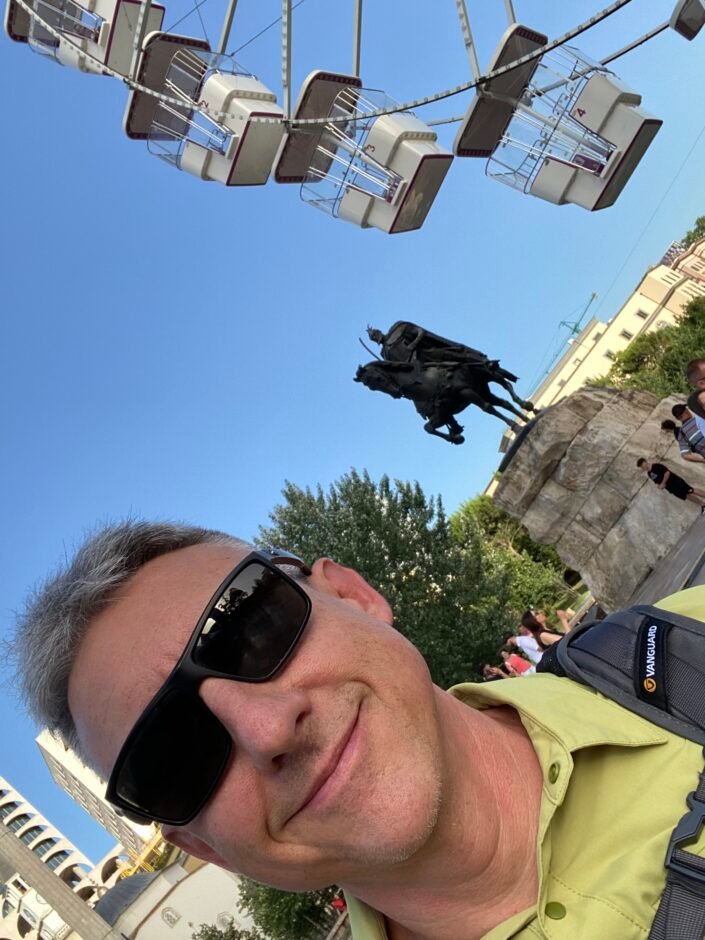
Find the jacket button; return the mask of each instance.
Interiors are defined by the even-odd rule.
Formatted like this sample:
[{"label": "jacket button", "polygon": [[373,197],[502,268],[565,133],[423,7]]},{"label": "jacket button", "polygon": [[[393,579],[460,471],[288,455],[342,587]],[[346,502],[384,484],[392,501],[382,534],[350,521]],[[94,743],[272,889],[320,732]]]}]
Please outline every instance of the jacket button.
[{"label": "jacket button", "polygon": [[545,913],[547,917],[556,920],[563,919],[567,913],[565,906],[558,902],[550,902],[546,904]]},{"label": "jacket button", "polygon": [[553,784],[557,781],[560,773],[560,763],[555,762],[550,765],[548,772],[548,778],[550,783]]}]

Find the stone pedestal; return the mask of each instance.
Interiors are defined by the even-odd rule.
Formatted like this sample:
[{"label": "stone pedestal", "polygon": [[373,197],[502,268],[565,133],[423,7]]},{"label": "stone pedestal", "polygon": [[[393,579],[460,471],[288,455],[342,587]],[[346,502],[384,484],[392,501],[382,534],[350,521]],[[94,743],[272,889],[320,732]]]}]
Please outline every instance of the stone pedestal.
[{"label": "stone pedestal", "polygon": [[595,597],[609,610],[622,607],[659,560],[665,556],[698,517],[698,507],[658,489],[636,465],[638,457],[661,462],[696,487],[705,491],[705,465],[682,460],[673,435],[660,430],[661,421],[671,417],[671,406],[683,398],[674,397],[660,401],[650,393],[586,387],[543,412],[528,433],[501,478],[493,499],[502,509],[522,521],[535,541],[554,545],[566,565],[579,571]]}]

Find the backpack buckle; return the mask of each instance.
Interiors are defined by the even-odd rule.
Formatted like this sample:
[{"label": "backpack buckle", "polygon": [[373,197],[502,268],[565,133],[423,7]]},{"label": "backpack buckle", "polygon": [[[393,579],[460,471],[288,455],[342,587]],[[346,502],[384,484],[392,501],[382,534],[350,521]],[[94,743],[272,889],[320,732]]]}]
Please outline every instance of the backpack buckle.
[{"label": "backpack buckle", "polygon": [[[689,810],[680,820],[672,833],[666,855],[665,868],[705,885],[705,867],[701,869],[690,865],[682,855],[692,855],[705,865],[705,859],[687,852],[684,847],[696,840],[705,823],[705,802],[697,798],[694,790],[686,797]],[[674,857],[677,850],[680,854],[679,858]]]}]

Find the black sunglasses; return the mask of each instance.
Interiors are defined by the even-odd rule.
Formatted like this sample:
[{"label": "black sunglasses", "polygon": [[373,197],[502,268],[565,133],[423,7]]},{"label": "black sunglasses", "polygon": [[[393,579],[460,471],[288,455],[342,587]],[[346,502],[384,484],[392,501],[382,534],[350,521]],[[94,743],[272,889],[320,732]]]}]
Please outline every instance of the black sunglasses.
[{"label": "black sunglasses", "polygon": [[106,799],[132,821],[185,825],[197,815],[212,796],[228,764],[233,744],[229,733],[198,695],[199,686],[208,676],[244,682],[264,682],[275,676],[288,660],[304,630],[311,611],[311,601],[299,584],[277,566],[294,565],[308,575],[312,572],[299,557],[273,549],[249,553],[219,586],[201,617],[174,669],[135,723],[120,751],[107,784]]}]

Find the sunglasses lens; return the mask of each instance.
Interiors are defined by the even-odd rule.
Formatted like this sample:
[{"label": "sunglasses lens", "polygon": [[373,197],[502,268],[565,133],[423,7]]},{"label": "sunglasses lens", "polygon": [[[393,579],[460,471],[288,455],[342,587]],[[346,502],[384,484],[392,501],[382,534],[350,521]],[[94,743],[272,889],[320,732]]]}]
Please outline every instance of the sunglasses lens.
[{"label": "sunglasses lens", "polygon": [[284,575],[255,561],[244,568],[228,586],[212,609],[192,653],[193,661],[200,666],[244,681],[260,681],[270,678],[285,661],[299,638],[308,618],[310,603],[306,594]]},{"label": "sunglasses lens", "polygon": [[120,768],[114,783],[116,797],[138,814],[163,822],[183,824],[195,815],[205,803],[225,768],[230,754],[231,742],[229,734],[198,697],[174,689],[156,704],[136,730],[135,739],[131,742],[127,758]]}]

